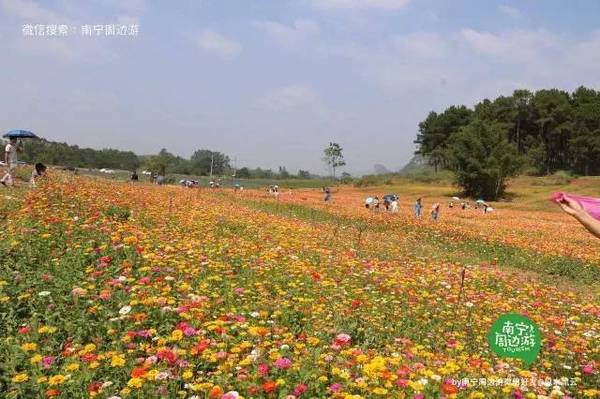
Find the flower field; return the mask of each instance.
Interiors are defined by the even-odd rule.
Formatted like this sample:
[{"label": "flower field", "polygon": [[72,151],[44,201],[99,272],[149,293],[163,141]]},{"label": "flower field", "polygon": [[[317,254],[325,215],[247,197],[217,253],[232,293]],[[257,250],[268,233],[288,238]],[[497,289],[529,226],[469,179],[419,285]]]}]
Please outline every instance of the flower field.
[{"label": "flower field", "polygon": [[[577,225],[556,212],[507,210],[474,219],[456,209],[443,211],[441,222],[416,221],[409,215],[407,198],[398,217],[368,214],[361,204],[362,192],[351,189],[334,193],[334,205],[324,205],[318,192],[283,193],[278,202],[255,190],[238,193],[127,183],[90,178],[57,175],[25,195],[19,207],[11,206],[3,223],[4,236],[0,246],[0,390],[5,398],[252,398],[600,398],[600,294],[584,277],[596,275],[595,268],[566,285],[511,264],[513,259],[561,263],[598,268],[599,247]],[[536,362],[527,370],[519,360],[499,358],[489,350],[486,335],[495,319],[506,311],[524,314],[536,323],[542,334],[542,349]],[[504,248],[497,254],[488,252],[495,247]]]}]

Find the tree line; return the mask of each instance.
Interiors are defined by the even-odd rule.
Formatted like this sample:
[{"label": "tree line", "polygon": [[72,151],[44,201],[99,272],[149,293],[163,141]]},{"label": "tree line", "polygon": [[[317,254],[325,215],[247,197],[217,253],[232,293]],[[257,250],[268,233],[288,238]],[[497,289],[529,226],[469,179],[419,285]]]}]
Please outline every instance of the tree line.
[{"label": "tree line", "polygon": [[466,194],[494,199],[503,194],[506,179],[523,171],[539,175],[549,174],[562,170],[576,174],[591,175],[600,173],[600,92],[586,87],[580,87],[572,93],[556,89],[546,89],[533,92],[526,90],[515,90],[511,96],[500,96],[493,100],[485,99],[477,104],[472,109],[462,105],[451,106],[441,113],[432,112],[420,123],[416,141],[418,154],[423,155],[436,170],[443,168],[455,171],[457,183],[463,187]]},{"label": "tree line", "polygon": [[182,174],[204,176],[212,175],[217,176],[234,175],[239,178],[249,178],[287,179],[294,178],[308,179],[314,176],[306,170],[299,170],[296,175],[289,172],[284,166],[280,166],[277,171],[269,169],[243,167],[236,170],[232,165],[230,158],[221,152],[202,149],[195,151],[189,159],[175,155],[163,148],[158,154],[150,155],[137,155],[133,152],[113,149],[107,149],[97,150],[43,139],[41,140],[28,140],[25,145],[19,158],[30,163],[40,162],[51,165],[58,165],[69,167],[98,169],[103,168],[133,171],[141,168],[161,174]]}]

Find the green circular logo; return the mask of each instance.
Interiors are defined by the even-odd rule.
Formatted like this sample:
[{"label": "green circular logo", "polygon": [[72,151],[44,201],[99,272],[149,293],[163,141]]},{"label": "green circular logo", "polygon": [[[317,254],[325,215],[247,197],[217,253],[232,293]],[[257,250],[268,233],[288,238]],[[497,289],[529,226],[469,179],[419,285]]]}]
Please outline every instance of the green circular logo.
[{"label": "green circular logo", "polygon": [[517,358],[522,359],[526,369],[530,367],[537,357],[539,353],[541,345],[541,335],[537,326],[528,318],[522,315],[515,313],[508,313],[499,317],[493,324],[488,334],[488,342],[492,350],[500,357]]}]

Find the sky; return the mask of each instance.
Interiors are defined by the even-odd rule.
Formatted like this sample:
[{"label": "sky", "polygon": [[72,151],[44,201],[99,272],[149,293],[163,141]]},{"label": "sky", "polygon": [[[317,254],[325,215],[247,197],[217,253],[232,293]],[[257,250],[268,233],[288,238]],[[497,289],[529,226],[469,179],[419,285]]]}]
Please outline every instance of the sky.
[{"label": "sky", "polygon": [[[327,171],[322,161],[323,150],[331,140],[342,145],[347,164],[345,170],[353,174],[371,173],[375,163],[396,171],[412,158],[418,124],[431,111],[441,111],[453,104],[472,106],[482,99],[511,94],[516,88],[536,89],[555,87],[571,91],[582,85],[600,90],[600,0],[485,0],[0,0],[0,130],[29,129],[48,139],[86,147],[131,150],[139,154],[157,153],[162,147],[187,158],[198,148],[225,152],[241,166],[274,168],[284,166],[294,174],[299,168],[323,174]],[[105,25],[129,28],[124,35],[113,34]],[[59,36],[53,26],[69,27]],[[101,27],[89,34],[88,27]]]}]

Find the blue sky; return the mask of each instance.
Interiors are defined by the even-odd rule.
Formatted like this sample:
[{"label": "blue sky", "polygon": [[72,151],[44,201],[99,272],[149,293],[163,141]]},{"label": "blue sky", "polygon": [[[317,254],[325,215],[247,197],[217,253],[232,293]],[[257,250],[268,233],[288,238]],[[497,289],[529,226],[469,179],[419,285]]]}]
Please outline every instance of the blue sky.
[{"label": "blue sky", "polygon": [[[176,1],[126,0],[0,0],[0,46],[3,50],[0,108],[2,129],[28,128],[47,138],[95,148],[109,147],[132,150],[139,154],[154,153],[164,147],[187,158],[198,147],[222,151],[237,159],[238,166],[287,167],[292,173],[301,168],[325,174],[321,153],[330,140],[343,146],[350,173],[367,173],[376,162],[396,170],[411,158],[418,123],[432,110],[439,111],[452,104],[472,105],[481,99],[509,93],[518,88],[536,89],[554,87],[571,90],[583,84],[600,90],[600,1],[524,0],[520,1],[430,0],[186,0]],[[82,37],[78,32],[62,37],[24,36],[22,26],[34,24],[75,26],[103,24],[139,25],[138,36]]]}]

